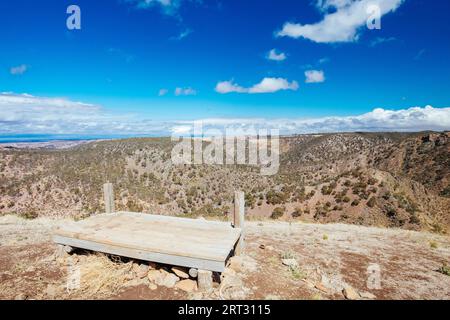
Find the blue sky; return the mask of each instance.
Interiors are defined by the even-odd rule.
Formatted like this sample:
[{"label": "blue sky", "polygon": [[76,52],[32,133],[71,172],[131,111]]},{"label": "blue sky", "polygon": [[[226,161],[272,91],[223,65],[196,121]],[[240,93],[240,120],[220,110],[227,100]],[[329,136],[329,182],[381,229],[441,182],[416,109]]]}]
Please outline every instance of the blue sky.
[{"label": "blue sky", "polygon": [[[412,122],[402,129],[409,130],[426,128],[449,129],[450,49],[450,26],[447,15],[450,10],[450,2],[445,0],[374,0],[381,8],[381,30],[369,30],[356,6],[369,4],[367,0],[263,0],[221,0],[92,0],[51,1],[14,0],[0,2],[0,93],[0,133],[72,133],[104,130],[108,122],[118,124],[121,118],[130,125],[134,119],[160,124],[199,119],[257,119],[261,122],[310,118],[338,117],[343,119],[371,114],[375,108],[392,111],[389,119],[404,116],[409,108],[415,107],[414,120],[420,111],[426,119],[421,123]],[[67,6],[77,4],[81,10],[81,30],[67,30]],[[83,113],[98,121],[80,127],[76,125]],[[425,109],[427,105],[442,109],[434,112],[431,121]],[[351,13],[348,20],[339,20],[339,16]],[[56,125],[59,118],[65,125]],[[29,106],[37,107],[30,112]]]}]

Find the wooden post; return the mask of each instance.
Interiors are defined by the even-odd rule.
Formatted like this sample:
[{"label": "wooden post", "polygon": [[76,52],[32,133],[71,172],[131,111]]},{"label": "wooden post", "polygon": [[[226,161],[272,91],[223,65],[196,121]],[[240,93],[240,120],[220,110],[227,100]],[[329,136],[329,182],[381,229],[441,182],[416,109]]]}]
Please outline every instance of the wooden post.
[{"label": "wooden post", "polygon": [[198,274],[198,270],[195,268],[190,268],[188,274],[189,272],[189,275],[193,278],[197,278]]},{"label": "wooden post", "polygon": [[114,198],[113,187],[112,183],[107,183],[103,185],[104,192],[105,212],[107,213],[111,213],[115,212]]},{"label": "wooden post", "polygon": [[243,253],[244,247],[244,223],[245,205],[245,201],[244,192],[240,191],[235,191],[234,198],[234,221],[233,226],[236,228],[240,228],[241,230],[241,235],[236,245],[235,250],[235,255],[240,255]]},{"label": "wooden post", "polygon": [[213,289],[212,272],[208,270],[198,270],[197,279],[197,283],[199,291],[204,292],[209,292]]}]

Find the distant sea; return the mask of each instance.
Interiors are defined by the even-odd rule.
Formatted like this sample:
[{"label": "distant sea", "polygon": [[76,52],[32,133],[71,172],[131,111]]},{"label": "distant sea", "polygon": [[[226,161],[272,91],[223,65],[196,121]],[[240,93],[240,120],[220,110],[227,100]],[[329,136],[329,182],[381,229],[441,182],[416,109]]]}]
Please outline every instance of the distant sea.
[{"label": "distant sea", "polygon": [[117,139],[137,137],[149,137],[149,135],[74,135],[66,134],[62,135],[48,134],[17,134],[13,135],[7,134],[0,134],[0,143],[18,143],[23,142],[27,143],[36,142],[64,141],[75,141],[88,140],[111,139]]}]

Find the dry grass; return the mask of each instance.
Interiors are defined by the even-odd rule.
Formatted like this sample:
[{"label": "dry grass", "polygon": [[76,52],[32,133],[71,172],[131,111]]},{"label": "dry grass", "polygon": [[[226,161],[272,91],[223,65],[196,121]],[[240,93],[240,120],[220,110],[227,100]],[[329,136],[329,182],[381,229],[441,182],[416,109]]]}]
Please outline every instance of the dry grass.
[{"label": "dry grass", "polygon": [[81,294],[85,297],[93,298],[97,298],[100,296],[110,296],[110,295],[118,292],[126,281],[126,276],[130,271],[132,266],[132,262],[124,263],[119,260],[118,261],[114,261],[104,254],[95,254],[91,255],[88,255],[80,265],[80,274],[81,274],[79,294]]}]

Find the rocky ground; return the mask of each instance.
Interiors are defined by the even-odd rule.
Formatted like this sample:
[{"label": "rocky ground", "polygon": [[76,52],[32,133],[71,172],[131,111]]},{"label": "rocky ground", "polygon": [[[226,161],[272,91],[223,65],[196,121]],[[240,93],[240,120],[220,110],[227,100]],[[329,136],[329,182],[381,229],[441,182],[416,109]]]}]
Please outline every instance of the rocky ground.
[{"label": "rocky ground", "polygon": [[221,275],[214,275],[216,280],[211,292],[200,292],[196,287],[196,282],[186,274],[187,269],[174,269],[170,266],[150,265],[140,262],[81,251],[70,254],[57,254],[56,246],[51,242],[51,229],[65,220],[42,218],[27,220],[12,215],[0,217],[0,299],[237,299],[241,298],[256,299],[450,299],[450,283],[449,268],[444,266],[450,265],[450,238],[433,234],[393,229],[372,228],[339,224],[313,224],[264,221],[247,223],[245,257],[231,259],[225,272]]}]

